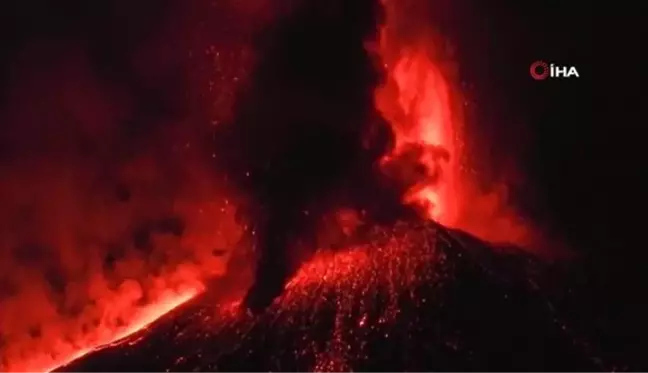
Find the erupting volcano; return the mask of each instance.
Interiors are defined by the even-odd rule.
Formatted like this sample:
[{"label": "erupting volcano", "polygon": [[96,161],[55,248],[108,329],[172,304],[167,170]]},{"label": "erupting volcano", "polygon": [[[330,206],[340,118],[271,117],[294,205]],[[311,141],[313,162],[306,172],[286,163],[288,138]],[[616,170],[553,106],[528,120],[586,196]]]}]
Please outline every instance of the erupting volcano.
[{"label": "erupting volcano", "polygon": [[[0,371],[228,371],[485,370],[595,370],[612,368],[612,364],[582,331],[560,283],[566,273],[538,257],[537,229],[521,219],[504,193],[506,182],[486,188],[473,168],[463,109],[467,104],[451,42],[429,20],[432,4],[414,0],[299,1],[215,2],[221,21],[200,21],[186,33],[177,33],[205,9],[198,7],[172,18],[159,40],[152,36],[120,65],[130,78],[123,83],[92,76],[96,66],[81,52],[51,71],[55,91],[38,91],[35,118],[63,106],[64,120],[80,124],[65,135],[23,146],[18,123],[8,134],[2,148],[20,155],[5,163],[16,181],[0,186],[7,206],[0,244],[7,246],[7,278],[0,276]],[[22,123],[29,89],[20,86],[6,118]],[[62,104],[48,98],[60,90],[67,99]]]}]

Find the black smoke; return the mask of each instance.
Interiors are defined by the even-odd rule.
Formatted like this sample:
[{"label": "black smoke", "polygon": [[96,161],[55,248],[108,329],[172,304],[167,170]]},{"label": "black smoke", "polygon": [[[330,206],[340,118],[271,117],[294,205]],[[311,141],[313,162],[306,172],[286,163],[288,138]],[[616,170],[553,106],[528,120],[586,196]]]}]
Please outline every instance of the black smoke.
[{"label": "black smoke", "polygon": [[376,212],[390,211],[384,216],[393,216],[392,209],[399,206],[396,190],[381,179],[376,166],[379,157],[393,144],[389,127],[376,111],[374,104],[374,90],[383,78],[379,62],[368,50],[367,43],[376,42],[381,16],[381,8],[376,0],[342,1],[322,1],[300,2],[283,17],[261,31],[256,44],[256,66],[248,83],[239,95],[232,124],[222,128],[223,133],[219,134],[218,155],[234,187],[246,195],[249,208],[243,213],[256,237],[259,259],[255,284],[250,291],[247,301],[252,308],[261,308],[269,303],[280,290],[286,280],[308,253],[294,251],[299,247],[314,247],[314,232],[319,220],[334,206],[348,206],[364,212],[374,220],[382,218]]}]

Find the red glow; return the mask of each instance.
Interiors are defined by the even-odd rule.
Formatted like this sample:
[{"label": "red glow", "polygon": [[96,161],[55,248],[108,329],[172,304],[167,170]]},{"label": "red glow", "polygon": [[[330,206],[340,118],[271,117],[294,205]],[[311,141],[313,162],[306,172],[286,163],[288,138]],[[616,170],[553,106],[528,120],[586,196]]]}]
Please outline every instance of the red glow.
[{"label": "red glow", "polygon": [[129,321],[123,328],[113,325],[111,315],[107,314],[105,318],[96,329],[94,333],[85,340],[71,343],[60,340],[55,340],[56,346],[51,346],[50,351],[55,351],[54,353],[40,352],[30,353],[30,356],[16,364],[9,365],[3,369],[16,372],[49,372],[61,366],[69,363],[93,351],[106,347],[128,342],[127,337],[143,330],[160,317],[191,299],[200,292],[200,288],[196,287],[177,292],[170,291],[161,295],[159,300],[151,304],[135,310]]},{"label": "red glow", "polygon": [[[424,150],[419,160],[426,168],[426,175],[421,181],[412,186],[405,196],[405,202],[419,205],[425,208],[426,216],[447,225],[454,225],[457,215],[457,192],[455,188],[458,150],[455,144],[456,129],[451,110],[450,93],[445,79],[441,73],[427,57],[424,51],[408,50],[403,52],[394,66],[387,65],[392,83],[377,91],[379,107],[392,126],[396,137],[396,146],[392,156],[397,155],[412,144],[421,145]],[[449,158],[445,159],[439,157],[439,149],[449,153]],[[389,101],[393,97],[391,90],[396,91],[397,101]]]},{"label": "red glow", "polygon": [[[47,371],[139,330],[200,291],[205,280],[223,275],[234,244],[240,240],[241,230],[235,220],[235,210],[223,189],[221,177],[214,172],[210,146],[202,140],[211,134],[213,122],[166,116],[142,119],[140,115],[142,94],[114,86],[98,75],[83,46],[74,46],[70,50],[38,45],[33,53],[48,53],[47,64],[41,58],[9,59],[8,64],[18,66],[7,86],[8,100],[0,109],[3,143],[5,134],[12,148],[0,167],[0,349],[0,371]],[[218,78],[218,90],[209,97],[216,110],[229,105],[245,60],[240,46],[214,44],[200,59],[186,60],[198,69],[208,63]],[[185,61],[184,47],[177,51],[157,46],[169,44],[169,34],[152,32],[152,37],[133,48],[137,65],[145,67],[147,80],[164,81],[169,67],[175,71],[180,65],[165,63],[171,60]],[[187,95],[197,96],[212,85],[201,72],[201,87],[187,87]],[[134,137],[122,131],[126,128],[143,128],[143,133]],[[193,85],[193,75],[181,78]]]},{"label": "red glow", "polygon": [[[63,191],[78,190],[67,184],[60,186],[56,184],[58,178],[38,179],[45,176],[34,171],[29,175],[40,182],[23,182],[25,178],[14,172],[14,183],[3,184],[0,189],[11,192],[13,187],[32,185],[36,196],[58,195],[59,199],[45,199],[41,209],[47,231],[35,231],[44,242],[51,242],[63,261],[61,267],[70,280],[60,292],[51,291],[40,267],[7,267],[20,291],[3,300],[0,309],[0,329],[5,343],[0,350],[0,371],[49,371],[91,351],[136,332],[201,291],[205,279],[224,273],[229,253],[214,255],[213,250],[221,248],[231,248],[239,235],[231,206],[213,198],[215,189],[204,173],[197,172],[191,183],[191,192],[175,199],[174,211],[184,217],[188,225],[181,237],[160,234],[152,236],[156,245],[147,256],[131,246],[125,246],[129,251],[109,268],[104,264],[105,254],[100,246],[80,245],[77,236],[83,234],[102,234],[106,237],[121,237],[118,232],[124,227],[137,226],[137,212],[155,208],[159,200],[141,200],[136,211],[125,210],[132,206],[113,206],[122,210],[100,209],[91,204],[87,207],[77,198],[83,191],[68,197]],[[140,166],[143,171],[154,172],[156,167],[148,164]],[[48,268],[45,261],[42,268]]]},{"label": "red glow", "polygon": [[[394,150],[383,159],[384,166],[396,163],[398,177],[410,186],[403,197],[403,202],[418,207],[425,218],[432,219],[446,226],[462,229],[490,241],[505,241],[523,245],[530,245],[530,231],[527,225],[512,208],[508,200],[507,180],[497,180],[483,184],[472,170],[471,157],[465,145],[463,115],[464,100],[458,89],[459,82],[457,65],[446,40],[432,30],[426,20],[420,21],[428,11],[423,2],[382,0],[386,10],[386,21],[381,30],[378,51],[387,73],[387,82],[376,91],[376,106],[391,125],[396,141]],[[402,164],[409,162],[418,164],[408,168]]]},{"label": "red glow", "polygon": [[376,98],[377,107],[390,123],[394,132],[396,142],[394,151],[386,157],[386,161],[402,154],[412,145],[420,146],[421,152],[418,160],[425,168],[424,175],[415,182],[404,196],[404,202],[423,208],[425,216],[446,225],[454,225],[458,217],[458,204],[461,197],[457,188],[460,153],[459,138],[460,121],[453,109],[453,94],[449,83],[443,72],[431,58],[436,47],[431,39],[422,38],[410,45],[403,44],[397,35],[396,2],[383,1],[387,11],[387,22],[381,30],[379,51],[388,75],[388,82],[377,91]]}]

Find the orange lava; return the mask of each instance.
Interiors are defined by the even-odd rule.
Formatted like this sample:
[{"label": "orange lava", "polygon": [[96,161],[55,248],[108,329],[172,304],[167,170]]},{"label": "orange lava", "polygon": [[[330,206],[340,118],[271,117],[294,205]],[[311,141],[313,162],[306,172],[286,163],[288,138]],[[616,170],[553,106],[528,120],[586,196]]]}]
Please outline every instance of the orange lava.
[{"label": "orange lava", "polygon": [[393,20],[396,4],[384,0],[387,11],[387,22],[381,30],[379,52],[387,70],[388,79],[386,84],[376,91],[376,103],[378,108],[390,123],[394,132],[396,143],[393,152],[386,157],[385,161],[401,156],[414,146],[420,149],[417,161],[426,168],[404,196],[404,202],[421,207],[427,217],[446,225],[452,226],[457,221],[459,196],[457,185],[460,154],[458,144],[460,123],[453,112],[453,98],[449,83],[440,68],[431,59],[433,43],[424,39],[411,45],[403,45],[395,35],[397,31]]},{"label": "orange lava", "polygon": [[79,358],[95,350],[128,342],[128,338],[145,329],[156,320],[196,296],[202,289],[196,287],[177,292],[169,292],[162,295],[158,301],[136,310],[127,324],[121,328],[115,328],[110,325],[98,325],[94,338],[72,344],[66,344],[62,341],[57,341],[61,346],[51,346],[55,354],[44,353],[32,356],[18,364],[5,367],[6,371],[21,372],[50,372]]},{"label": "orange lava", "polygon": [[[459,90],[458,68],[447,40],[436,32],[427,17],[432,11],[426,2],[414,0],[382,0],[386,13],[385,22],[381,28],[378,46],[374,48],[384,65],[387,81],[376,90],[375,99],[377,108],[391,125],[395,138],[395,148],[383,158],[383,167],[409,187],[403,197],[403,202],[418,208],[424,218],[432,219],[446,226],[467,231],[491,242],[507,242],[530,248],[535,244],[531,227],[515,210],[509,200],[508,179],[483,180],[470,162],[464,129],[464,111],[465,101]],[[502,171],[498,165],[491,165],[492,169]],[[515,174],[517,170],[502,170]]]}]

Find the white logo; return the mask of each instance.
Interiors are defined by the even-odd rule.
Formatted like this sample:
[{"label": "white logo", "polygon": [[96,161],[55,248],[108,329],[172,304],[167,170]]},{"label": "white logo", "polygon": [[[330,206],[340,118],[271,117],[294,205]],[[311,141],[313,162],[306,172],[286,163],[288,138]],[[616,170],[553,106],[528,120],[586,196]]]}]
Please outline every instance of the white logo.
[{"label": "white logo", "polygon": [[536,80],[544,80],[549,77],[554,78],[579,78],[579,74],[575,66],[567,66],[557,65],[553,63],[549,64],[543,61],[537,61],[532,63],[530,67],[530,73],[532,78]]}]

